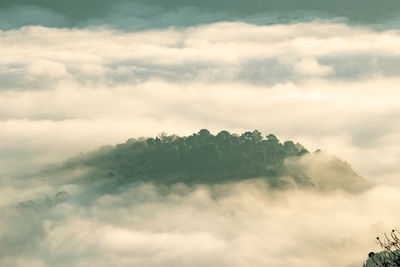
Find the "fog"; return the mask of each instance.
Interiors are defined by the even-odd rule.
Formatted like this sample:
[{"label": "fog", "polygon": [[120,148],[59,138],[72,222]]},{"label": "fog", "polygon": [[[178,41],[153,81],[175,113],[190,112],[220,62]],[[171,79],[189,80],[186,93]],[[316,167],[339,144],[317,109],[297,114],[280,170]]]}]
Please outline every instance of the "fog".
[{"label": "fog", "polygon": [[[74,5],[42,4],[37,1],[22,1],[19,6],[4,0],[0,12],[0,205],[0,266],[268,266],[274,267],[287,266],[361,266],[370,251],[379,251],[374,238],[398,225],[400,218],[396,208],[399,198],[400,114],[398,85],[400,81],[399,49],[400,37],[396,20],[379,24],[389,7],[396,14],[397,3],[378,10],[372,9],[369,1],[353,17],[328,5],[312,11],[277,7],[278,12],[242,10],[236,1],[229,10],[223,10],[217,4],[183,6],[173,0],[169,5],[153,1],[149,4],[119,2],[115,4],[105,3],[93,9],[89,0],[78,12]],[[60,166],[69,158],[108,145],[121,143],[132,137],[155,136],[160,133],[187,135],[205,128],[216,134],[223,129],[236,133],[257,129],[265,135],[272,132],[282,139],[301,143],[311,152],[321,148],[343,160],[355,170],[350,176],[332,168],[328,157],[311,155],[285,161],[295,175],[298,170],[307,174],[316,186],[312,189],[293,185],[286,188],[271,188],[264,177],[220,184],[175,184],[167,186],[136,181],[122,183],[116,179],[101,183],[91,169],[81,168],[61,170]],[[368,185],[362,187],[352,178],[363,176]],[[81,183],[79,178],[92,177],[91,183]],[[376,11],[376,17],[367,17]]]},{"label": "fog", "polygon": [[274,133],[282,139],[296,140],[312,150],[322,148],[351,163],[357,172],[370,179],[394,183],[400,172],[398,165],[399,153],[399,97],[398,90],[399,76],[397,43],[400,39],[398,31],[379,31],[337,23],[310,22],[285,25],[260,26],[243,23],[220,23],[182,29],[171,29],[134,32],[124,32],[102,28],[86,29],[59,29],[40,27],[30,27],[0,32],[0,49],[7,52],[1,58],[0,102],[1,172],[29,169],[50,162],[56,163],[76,154],[108,144],[121,143],[131,137],[154,136],[161,132],[184,135],[206,127],[215,133],[222,130],[237,132],[258,129],[265,133]]},{"label": "fog", "polygon": [[[125,185],[112,194],[94,194],[96,185],[56,185],[36,179],[36,184],[2,187],[2,209],[0,229],[0,262],[2,266],[97,266],[267,266],[360,266],[369,251],[378,249],[374,241],[376,235],[386,231],[398,223],[400,215],[395,212],[400,193],[398,189],[386,186],[374,187],[360,193],[352,194],[341,190],[323,191],[295,188],[283,190],[270,189],[263,179],[254,179],[238,182],[210,186],[206,185],[187,186],[178,184],[167,187],[140,183]],[[91,195],[90,201],[81,201],[84,195]],[[19,202],[30,198],[36,202]]]},{"label": "fog", "polygon": [[[7,266],[97,266],[239,266],[361,266],[370,250],[379,251],[374,237],[397,225],[400,215],[395,212],[400,189],[384,185],[366,185],[352,171],[342,171],[347,167],[324,152],[319,152],[289,159],[286,163],[293,174],[305,173],[317,187],[306,187],[290,183],[283,188],[272,188],[264,177],[213,184],[202,183],[189,186],[182,183],[162,184],[145,183],[133,178],[122,182],[114,176],[105,181],[99,173],[83,167],[63,168],[55,166],[32,174],[2,181],[0,204],[3,211],[0,216],[0,264]],[[286,180],[295,179],[287,175]]]}]

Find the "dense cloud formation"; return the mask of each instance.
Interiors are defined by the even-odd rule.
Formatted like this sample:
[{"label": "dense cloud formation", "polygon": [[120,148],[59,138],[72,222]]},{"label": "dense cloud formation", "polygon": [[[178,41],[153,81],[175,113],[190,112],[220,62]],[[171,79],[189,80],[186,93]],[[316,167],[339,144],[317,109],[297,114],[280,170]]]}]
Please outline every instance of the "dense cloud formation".
[{"label": "dense cloud formation", "polygon": [[[207,130],[201,130],[198,134],[182,137],[162,135],[158,138],[132,140],[114,147],[104,147],[97,151],[80,155],[60,166],[46,169],[22,180],[11,180],[1,188],[0,243],[0,265],[11,266],[126,266],[249,266],[347,266],[358,266],[368,247],[365,240],[398,218],[397,214],[391,214],[393,195],[398,196],[398,190],[386,187],[367,188],[365,183],[351,168],[348,164],[322,151],[309,153],[299,144],[288,141],[282,144],[275,136],[269,134],[265,140],[258,131],[248,132],[241,135],[231,135],[225,131],[213,137]],[[203,170],[196,169],[202,180],[186,181],[173,178],[177,171],[185,170],[184,166],[171,169],[210,145],[220,146],[221,160],[214,160],[218,164],[223,164],[241,153],[250,161],[237,163],[239,168],[250,167],[241,172],[242,179],[234,173],[225,173],[224,166],[210,166],[208,153],[202,153],[195,159]],[[257,178],[249,178],[250,170],[265,160],[268,173],[284,171],[273,176]],[[188,151],[180,161],[164,153],[174,145],[181,150],[185,144],[192,144],[193,152]],[[265,152],[263,161],[255,162],[260,151]],[[278,186],[274,180],[286,181],[285,186]],[[126,163],[130,169],[128,178],[120,175],[127,171]],[[145,166],[148,160],[155,162],[148,170]],[[299,182],[299,176],[309,180],[308,184]],[[231,178],[217,176],[223,174],[236,175]],[[152,174],[151,182],[141,179]],[[389,219],[384,223],[380,220],[379,215]],[[310,232],[311,222],[315,224]],[[202,164],[203,159],[209,163]]]},{"label": "dense cloud formation", "polygon": [[[0,217],[0,266],[7,266],[201,266],[292,266],[296,267],[311,266],[319,267],[340,266],[360,266],[368,251],[374,248],[374,236],[388,229],[400,219],[399,215],[394,212],[400,195],[397,189],[386,187],[377,187],[355,195],[343,191],[327,192],[292,189],[282,191],[270,190],[265,182],[257,179],[212,186],[203,185],[189,186],[177,184],[168,188],[142,183],[126,185],[117,192],[101,194],[96,190],[96,184],[52,186],[47,182],[40,185],[13,187],[17,192],[3,191],[1,196],[16,202],[3,205]],[[22,193],[25,200],[17,203]],[[90,202],[82,197],[91,195]]]},{"label": "dense cloud formation", "polygon": [[[304,9],[298,8],[299,1],[247,1],[231,1],[229,8],[220,1],[79,1],[2,0],[0,6],[0,171],[0,266],[216,266],[290,266],[299,267],[360,266],[370,250],[377,249],[373,237],[399,224],[400,217],[396,211],[399,198],[400,116],[398,85],[400,81],[399,49],[400,37],[395,16],[399,8],[398,0],[384,0],[377,9],[371,1],[302,1]],[[243,132],[249,129],[260,129],[263,134],[274,133],[283,140],[296,140],[312,152],[320,148],[338,156],[333,156],[321,151],[281,158],[280,164],[288,171],[278,177],[292,183],[300,175],[311,180],[315,187],[300,187],[293,183],[279,190],[272,188],[266,177],[239,177],[219,183],[179,183],[163,184],[140,180],[124,180],[116,173],[84,163],[81,156],[72,169],[59,164],[77,153],[93,150],[105,144],[116,145],[131,137],[152,136],[165,132],[185,136],[205,128],[215,135],[221,131]],[[382,184],[370,187],[360,186],[360,175],[372,184]],[[101,152],[109,152],[113,147],[104,147]]]},{"label": "dense cloud formation", "polygon": [[1,172],[5,173],[8,169],[23,171],[44,162],[57,162],[81,151],[86,151],[108,143],[114,144],[132,137],[155,135],[163,131],[184,135],[205,127],[215,133],[224,129],[235,132],[242,132],[248,129],[259,129],[263,132],[273,132],[285,139],[297,140],[312,150],[323,148],[351,163],[362,176],[393,180],[399,172],[398,159],[399,117],[399,97],[397,85],[400,73],[397,44],[400,40],[398,31],[375,32],[369,29],[336,24],[314,22],[288,25],[259,26],[242,23],[220,23],[179,30],[171,29],[136,32],[123,32],[104,29],[56,29],[40,27],[30,27],[0,32],[0,49],[7,52],[0,58],[0,102]]}]

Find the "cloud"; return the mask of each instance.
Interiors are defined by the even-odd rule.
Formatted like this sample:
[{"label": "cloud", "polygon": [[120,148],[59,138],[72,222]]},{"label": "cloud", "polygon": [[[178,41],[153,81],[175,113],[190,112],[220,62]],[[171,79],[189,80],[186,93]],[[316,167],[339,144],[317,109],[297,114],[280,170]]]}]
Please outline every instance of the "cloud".
[{"label": "cloud", "polygon": [[[399,194],[398,189],[385,186],[376,187],[359,194],[352,194],[341,191],[323,192],[294,189],[279,191],[270,190],[262,180],[255,180],[210,186],[186,186],[178,183],[168,189],[150,184],[137,184],[125,185],[118,193],[98,195],[88,203],[77,201],[79,194],[89,194],[94,185],[81,186],[71,198],[51,207],[40,204],[53,197],[60,187],[55,186],[44,194],[35,196],[36,207],[8,205],[2,210],[0,227],[1,263],[22,266],[31,260],[39,266],[108,266],[112,265],[125,266],[202,266],[206,264],[212,266],[297,266],[359,266],[370,250],[378,249],[374,242],[374,236],[392,228],[398,221],[398,215],[393,213]],[[15,197],[23,187],[17,186]]]},{"label": "cloud", "polygon": [[[57,29],[42,27],[25,27],[0,33],[0,48],[7,52],[0,60],[0,202],[4,211],[0,216],[0,266],[24,266],[30,263],[40,266],[109,266],[116,263],[120,266],[330,266],[359,266],[369,251],[375,249],[374,236],[390,229],[398,223],[399,217],[394,213],[398,190],[395,186],[378,186],[356,195],[339,191],[319,193],[294,189],[282,192],[271,191],[259,180],[227,185],[188,187],[181,185],[166,190],[150,184],[134,184],[118,193],[98,194],[102,184],[93,184],[91,188],[71,183],[71,177],[82,176],[85,172],[51,175],[38,169],[49,163],[59,163],[68,157],[103,145],[123,142],[131,137],[155,135],[162,131],[186,136],[201,128],[208,128],[215,133],[221,130],[240,132],[251,129],[259,129],[265,134],[274,133],[282,140],[289,139],[301,143],[311,150],[322,148],[349,162],[357,172],[374,182],[398,184],[399,134],[399,74],[396,61],[399,55],[394,45],[399,42],[399,33],[395,31],[380,31],[334,23],[314,22],[286,25],[259,26],[243,23],[220,23],[187,28],[129,32],[101,28]],[[333,187],[327,180],[342,184],[346,176],[332,177],[325,167],[329,162],[323,157],[309,157],[293,163],[309,175],[324,188]],[[53,206],[45,204],[63,190],[72,195],[71,199]]]},{"label": "cloud", "polygon": [[[396,27],[395,19],[391,25],[364,27],[342,23],[347,18],[331,20],[332,16],[348,16],[350,21],[379,22],[390,12],[397,12],[398,4],[388,2],[376,10],[370,0],[359,5],[339,4],[345,11],[325,3],[308,2],[310,10],[298,11],[297,3],[264,1],[245,5],[233,0],[229,7],[218,1],[204,1],[186,6],[177,1],[126,2],[114,0],[112,4],[100,1],[52,2],[45,6],[39,1],[19,2],[6,0],[1,3],[0,20],[0,30],[0,51],[7,51],[0,58],[0,207],[0,266],[256,266],[359,266],[370,250],[375,250],[374,237],[398,224],[400,218],[394,211],[398,202],[400,117],[398,85],[400,81],[399,52],[400,34],[398,30],[381,30]],[[349,162],[356,171],[374,183],[387,183],[353,194],[331,189],[340,186],[352,191],[358,184],[348,184],[348,177],[357,178],[356,173],[331,174],[330,169],[337,162],[321,152],[286,163],[311,177],[322,191],[295,189],[274,192],[260,179],[222,185],[190,187],[180,184],[167,188],[155,185],[137,183],[119,187],[114,183],[81,185],[73,178],[85,176],[88,170],[76,170],[72,173],[50,173],[48,163],[56,164],[75,154],[107,144],[120,143],[131,137],[148,136],[164,132],[186,135],[206,127],[215,133],[221,130],[236,132],[259,129],[265,134],[274,133],[282,140],[289,139],[303,144],[311,150],[322,148]],[[118,189],[100,191],[107,186]]]},{"label": "cloud", "polygon": [[[206,80],[214,82],[236,79],[271,84],[288,81],[300,82],[306,78],[326,76],[342,79],[362,78],[380,75],[387,77],[397,76],[395,58],[399,57],[398,52],[393,48],[399,37],[395,31],[377,32],[362,28],[354,28],[341,24],[316,23],[262,26],[239,23],[219,23],[181,30],[158,30],[138,32],[122,32],[102,29],[88,30],[72,30],[37,27],[29,27],[18,30],[2,32],[2,45],[10,51],[2,60],[2,77],[13,76],[16,83],[23,81],[27,87],[37,86],[33,78],[44,80],[49,79],[55,72],[80,83],[89,82],[141,82],[145,80],[162,78],[166,80],[181,81]],[[49,67],[46,77],[34,73]],[[21,41],[29,37],[30,43]]]},{"label": "cloud", "polygon": [[295,70],[301,74],[305,75],[316,76],[324,76],[328,75],[332,73],[333,69],[331,66],[325,66],[318,63],[315,59],[311,58],[304,58],[299,61],[295,66]]},{"label": "cloud", "polygon": [[260,26],[242,23],[220,23],[188,28],[127,32],[99,28],[91,29],[59,29],[40,27],[24,27],[18,30],[2,31],[0,35],[0,48],[8,52],[0,60],[0,100],[1,154],[2,170],[26,169],[40,162],[56,162],[66,157],[104,145],[122,142],[131,137],[155,135],[163,131],[185,135],[202,128],[208,128],[215,132],[225,129],[236,132],[259,128],[265,134],[272,132],[282,138],[298,141],[311,149],[324,148],[351,163],[359,173],[368,177],[395,177],[399,170],[396,163],[398,156],[395,140],[398,136],[398,92],[399,72],[395,62],[399,55],[395,45],[400,39],[398,31],[375,31],[365,28],[332,23],[313,22],[287,25]]},{"label": "cloud", "polygon": [[318,152],[307,154],[299,158],[288,158],[286,161],[286,165],[293,176],[299,175],[303,175],[310,178],[313,184],[320,190],[333,190],[339,188],[353,192],[361,191],[367,188],[364,179],[354,172],[349,164],[340,160],[340,159],[334,156],[330,155],[324,151],[318,151]]}]

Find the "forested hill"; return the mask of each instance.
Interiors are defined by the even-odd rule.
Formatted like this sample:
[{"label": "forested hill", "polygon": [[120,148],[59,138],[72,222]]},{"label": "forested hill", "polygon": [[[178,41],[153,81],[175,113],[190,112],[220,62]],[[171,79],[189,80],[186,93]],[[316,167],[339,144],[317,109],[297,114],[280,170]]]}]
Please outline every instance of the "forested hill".
[{"label": "forested hill", "polygon": [[[227,131],[222,131],[215,135],[211,134],[208,130],[204,129],[189,136],[181,137],[174,135],[162,134],[155,138],[149,138],[129,139],[126,143],[104,147],[94,152],[82,155],[67,162],[66,167],[71,168],[85,167],[91,169],[97,178],[115,179],[121,182],[141,181],[168,184],[183,182],[189,184],[205,183],[210,184],[260,177],[267,179],[271,186],[281,186],[291,183],[304,186],[315,186],[315,181],[323,179],[323,177],[312,178],[309,174],[309,168],[302,163],[301,159],[308,155],[317,153],[310,153],[302,145],[290,141],[280,142],[276,136],[270,134],[265,137],[258,131],[246,132],[240,135],[232,134]],[[331,174],[337,172],[342,176],[351,177],[344,179],[363,180],[351,168],[348,164],[333,156],[329,156],[329,160],[322,162]]]}]

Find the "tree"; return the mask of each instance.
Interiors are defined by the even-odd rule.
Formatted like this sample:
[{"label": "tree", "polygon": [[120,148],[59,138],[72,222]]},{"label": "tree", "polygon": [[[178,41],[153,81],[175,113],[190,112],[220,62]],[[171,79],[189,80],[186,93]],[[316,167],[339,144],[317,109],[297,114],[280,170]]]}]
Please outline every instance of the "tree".
[{"label": "tree", "polygon": [[377,237],[376,241],[377,241],[378,245],[384,250],[378,253],[370,252],[368,255],[368,259],[364,266],[365,267],[400,267],[400,231],[397,229],[393,229],[390,234],[384,234],[384,238]]},{"label": "tree", "polygon": [[248,131],[244,133],[240,136],[240,140],[244,143],[246,142],[257,143],[263,140],[262,134],[258,130],[254,130],[253,132]]},{"label": "tree", "polygon": [[285,163],[285,158],[300,156],[299,148],[304,149],[301,145],[288,141],[282,144],[277,137],[271,134],[265,139],[259,130],[248,131],[240,135],[222,131],[215,136],[208,129],[202,129],[188,136],[167,135],[166,133],[161,133],[156,137],[132,139],[123,144],[119,144],[99,153],[95,152],[79,161],[79,166],[87,166],[97,173],[104,173],[104,177],[110,180],[109,173],[113,173],[112,179],[120,178],[126,181],[147,181],[170,184],[179,182],[192,183],[204,182],[211,183],[218,183],[258,177],[263,177],[272,183],[282,180],[284,185],[284,178],[288,173]]},{"label": "tree", "polygon": [[275,135],[271,134],[270,134],[266,136],[268,142],[270,142],[274,144],[279,144],[279,140]]}]

